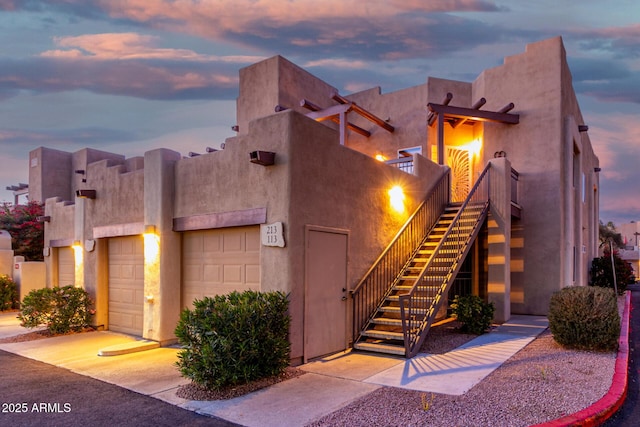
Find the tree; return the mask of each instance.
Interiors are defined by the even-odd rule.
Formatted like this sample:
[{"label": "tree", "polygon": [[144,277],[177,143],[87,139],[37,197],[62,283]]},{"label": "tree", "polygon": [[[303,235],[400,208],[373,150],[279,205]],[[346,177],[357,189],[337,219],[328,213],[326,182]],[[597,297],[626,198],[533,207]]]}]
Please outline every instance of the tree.
[{"label": "tree", "polygon": [[[609,288],[614,288],[614,284],[611,257],[611,253],[608,247],[605,247],[603,256],[593,260],[591,271],[591,285]],[[617,287],[620,294],[624,292],[627,285],[635,283],[635,278],[631,263],[622,259],[614,249],[613,255],[615,267]]]},{"label": "tree", "polygon": [[8,231],[12,238],[12,247],[16,256],[24,256],[26,261],[43,261],[44,233],[44,227],[43,223],[37,221],[37,217],[44,215],[44,209],[43,205],[37,202],[32,201],[24,205],[13,205],[9,203],[3,203],[0,207],[0,229],[4,229]]},{"label": "tree", "polygon": [[619,249],[624,247],[624,245],[621,234],[617,232],[617,230],[614,223],[610,221],[605,225],[601,220],[599,226],[599,234],[600,248],[606,244],[610,241],[612,241],[614,247]]}]

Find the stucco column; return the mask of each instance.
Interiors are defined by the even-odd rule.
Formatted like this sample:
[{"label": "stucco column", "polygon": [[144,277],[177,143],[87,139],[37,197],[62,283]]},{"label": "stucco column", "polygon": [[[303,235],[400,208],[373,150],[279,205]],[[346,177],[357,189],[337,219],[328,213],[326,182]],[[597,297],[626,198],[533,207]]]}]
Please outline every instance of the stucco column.
[{"label": "stucco column", "polygon": [[[174,331],[179,319],[181,304],[181,287],[180,282],[181,274],[180,235],[172,230],[175,183],[174,165],[181,157],[179,153],[165,149],[158,149],[144,153],[144,211],[145,235],[145,264],[144,287],[145,300],[144,304],[143,337],[157,341],[163,344],[169,344],[175,341]],[[157,251],[152,250],[157,245]]]},{"label": "stucco column", "polygon": [[491,159],[490,184],[490,210],[488,218],[488,300],[494,303],[496,310],[494,320],[500,323],[507,321],[511,314],[510,290],[511,292],[510,269],[511,210],[511,163],[505,158]]}]

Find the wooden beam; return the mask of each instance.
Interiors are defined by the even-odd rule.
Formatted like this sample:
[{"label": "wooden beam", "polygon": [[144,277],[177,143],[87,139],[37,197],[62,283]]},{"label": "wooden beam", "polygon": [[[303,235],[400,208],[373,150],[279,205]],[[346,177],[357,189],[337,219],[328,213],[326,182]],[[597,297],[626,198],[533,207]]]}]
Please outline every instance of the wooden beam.
[{"label": "wooden beam", "polygon": [[332,99],[344,105],[349,104],[352,106],[353,110],[365,118],[386,130],[391,133],[393,133],[395,129],[394,127],[382,119],[376,116],[363,108],[343,97],[336,92],[332,92],[330,95]]},{"label": "wooden beam", "polygon": [[[321,114],[330,109],[322,109],[315,104],[303,98],[300,102],[300,106],[308,109],[315,113]],[[368,138],[371,135],[370,132],[360,127],[349,122],[347,122],[347,128],[355,132]],[[311,116],[311,112],[307,114],[307,117],[314,118],[315,120],[322,121],[328,119],[332,120],[336,123],[340,124],[339,111],[338,113],[324,118],[321,117],[317,118]],[[341,106],[333,106],[336,107],[343,107]]]},{"label": "wooden beam", "polygon": [[[472,109],[477,110],[481,108],[485,103],[486,105],[486,99],[482,96],[477,102],[472,105]],[[454,129],[468,121],[468,118],[463,118],[455,121],[451,124],[452,128],[454,128]]]},{"label": "wooden beam", "polygon": [[448,118],[461,119],[465,118],[471,120],[485,122],[492,122],[508,124],[519,124],[519,114],[504,113],[478,110],[468,108],[451,106],[439,104],[429,103],[427,107],[431,111],[439,115],[446,115]]}]

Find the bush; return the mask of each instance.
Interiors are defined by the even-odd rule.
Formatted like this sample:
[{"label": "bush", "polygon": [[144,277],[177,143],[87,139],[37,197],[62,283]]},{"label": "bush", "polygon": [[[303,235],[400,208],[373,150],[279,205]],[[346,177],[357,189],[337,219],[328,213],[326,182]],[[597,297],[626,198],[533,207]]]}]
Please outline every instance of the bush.
[{"label": "bush", "polygon": [[491,325],[495,310],[493,303],[488,303],[484,301],[479,297],[474,295],[468,295],[464,296],[456,296],[451,306],[453,315],[462,324],[461,331],[479,335],[484,333]]},{"label": "bush", "polygon": [[90,325],[91,317],[95,312],[92,308],[93,302],[84,289],[69,285],[62,287],[46,288],[34,290],[24,297],[19,318],[23,327],[32,328],[42,325],[46,325],[51,333],[57,334],[81,330]]},{"label": "bush", "polygon": [[184,348],[179,351],[177,365],[182,375],[198,385],[208,389],[218,389],[228,386],[245,383],[258,379],[278,375],[289,365],[290,344],[288,338],[288,332],[290,320],[288,314],[288,300],[285,294],[281,292],[260,293],[253,291],[246,291],[242,293],[237,292],[194,301],[194,310],[186,309],[182,311],[175,333]]},{"label": "bush", "polygon": [[17,285],[11,278],[6,275],[0,275],[0,311],[15,309],[19,307],[19,299]]},{"label": "bush", "polygon": [[[591,270],[591,285],[614,289],[612,264],[611,263],[611,252],[605,249],[603,256],[593,260]],[[616,282],[619,295],[625,292],[627,284],[632,284],[636,281],[631,263],[622,259],[615,250],[614,253],[614,262],[616,274]]]},{"label": "bush", "polygon": [[620,331],[620,320],[615,292],[609,288],[576,286],[565,288],[551,296],[548,316],[550,329],[556,342],[566,347],[587,350],[611,351],[616,350]]}]

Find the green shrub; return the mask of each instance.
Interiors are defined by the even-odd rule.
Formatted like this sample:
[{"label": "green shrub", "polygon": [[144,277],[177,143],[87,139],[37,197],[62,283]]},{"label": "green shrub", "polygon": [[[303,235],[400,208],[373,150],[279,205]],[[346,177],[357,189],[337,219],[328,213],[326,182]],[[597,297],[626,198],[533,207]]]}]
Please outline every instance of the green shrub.
[{"label": "green shrub", "polygon": [[0,311],[15,309],[19,308],[19,299],[17,285],[9,276],[5,275],[0,275]]},{"label": "green shrub", "polygon": [[46,288],[34,290],[24,297],[21,308],[21,312],[18,317],[23,327],[32,328],[42,325],[46,325],[51,333],[55,334],[81,330],[90,325],[91,317],[95,312],[92,308],[93,302],[84,289],[69,285],[62,287]]},{"label": "green shrub", "polygon": [[[591,278],[590,285],[614,289],[612,262],[611,264],[611,252],[605,249],[603,256],[596,258],[592,261],[591,274]],[[613,254],[616,276],[616,282],[618,293],[621,294],[626,290],[627,285],[635,283],[636,279],[634,275],[633,268],[630,262],[622,259],[616,250]]]},{"label": "green shrub", "polygon": [[556,342],[566,347],[587,350],[614,351],[617,347],[620,330],[620,319],[618,311],[616,294],[613,289],[594,287],[575,286],[565,288],[555,293],[551,297],[548,316],[550,329]]},{"label": "green shrub", "polygon": [[289,363],[290,344],[288,338],[289,320],[288,311],[288,300],[285,294],[281,292],[262,293],[253,291],[246,291],[242,293],[237,292],[194,301],[194,310],[187,309],[183,310],[175,332],[183,349],[179,351],[177,365],[183,376],[190,379],[196,384],[208,389],[217,389],[275,375],[282,373]]},{"label": "green shrub", "polygon": [[493,303],[488,303],[484,301],[479,297],[474,295],[468,295],[464,296],[456,296],[451,306],[453,315],[461,324],[461,331],[479,335],[484,333],[491,325],[495,310]]}]

